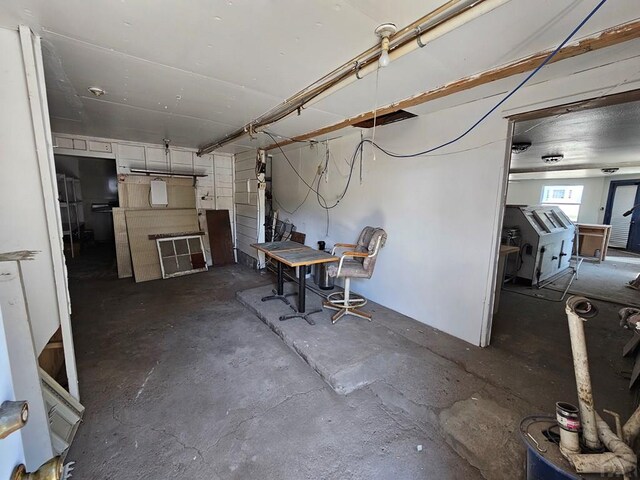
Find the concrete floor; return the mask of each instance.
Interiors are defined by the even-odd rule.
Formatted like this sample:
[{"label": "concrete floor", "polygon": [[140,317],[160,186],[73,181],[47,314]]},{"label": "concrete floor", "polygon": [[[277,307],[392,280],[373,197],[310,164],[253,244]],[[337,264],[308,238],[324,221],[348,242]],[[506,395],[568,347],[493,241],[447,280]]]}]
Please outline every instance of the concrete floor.
[{"label": "concrete floor", "polygon": [[[620,252],[613,251],[614,255],[617,252],[619,256],[608,255],[605,261],[601,263],[589,262],[585,261],[581,264],[578,276],[571,285],[568,293],[584,296],[603,299],[623,305],[640,307],[640,291],[625,287],[627,283],[635,278],[640,272],[640,258],[636,256],[622,256]],[[563,292],[569,284],[572,275],[568,274],[558,279],[549,285],[550,289]]]},{"label": "concrete floor", "polygon": [[[371,381],[340,395],[260,319],[236,300],[236,292],[271,284],[272,278],[240,266],[217,268],[203,274],[140,284],[114,278],[113,261],[100,256],[98,261],[79,260],[69,267],[74,327],[82,400],[88,411],[67,459],[77,462],[74,478],[89,479],[309,479],[522,478],[522,451],[516,432],[519,419],[529,413],[552,412],[556,400],[576,401],[563,305],[505,292],[494,326],[492,347],[482,350],[373,304],[375,325],[350,318],[344,319],[343,330],[368,334],[367,328],[394,337],[398,355],[409,360],[410,369],[390,371],[398,378],[389,378],[386,362],[379,364],[381,381]],[[627,416],[634,400],[625,388],[630,365],[618,354],[628,335],[617,326],[616,307],[600,303],[601,315],[586,326],[597,408],[611,408]],[[314,326],[290,324],[317,334]]]}]

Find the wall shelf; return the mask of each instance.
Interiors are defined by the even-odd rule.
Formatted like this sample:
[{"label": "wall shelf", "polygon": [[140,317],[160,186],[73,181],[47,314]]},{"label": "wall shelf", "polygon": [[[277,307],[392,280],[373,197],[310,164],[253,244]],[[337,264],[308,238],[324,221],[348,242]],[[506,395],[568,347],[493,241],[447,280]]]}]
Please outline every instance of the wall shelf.
[{"label": "wall shelf", "polygon": [[71,258],[75,257],[74,244],[74,235],[79,240],[81,237],[81,233],[84,226],[84,210],[80,185],[80,180],[58,172],[56,176],[58,187],[58,192],[61,220],[63,228],[63,236],[69,238]]}]

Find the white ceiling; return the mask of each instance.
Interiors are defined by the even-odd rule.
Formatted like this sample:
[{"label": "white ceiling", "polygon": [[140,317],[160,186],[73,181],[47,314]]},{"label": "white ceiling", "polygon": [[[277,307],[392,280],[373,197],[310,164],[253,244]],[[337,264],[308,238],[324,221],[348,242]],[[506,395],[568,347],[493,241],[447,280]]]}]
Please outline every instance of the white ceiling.
[{"label": "white ceiling", "polygon": [[616,172],[612,174],[605,174],[599,169],[589,169],[567,170],[542,172],[528,173],[513,173],[509,174],[509,182],[524,180],[562,179],[588,178],[593,177],[598,177],[613,176],[618,177],[622,175],[640,175],[640,165],[633,167],[625,167],[621,168]]},{"label": "white ceiling", "polygon": [[[547,167],[540,158],[544,155],[563,154],[563,159],[558,163],[553,165],[554,168],[585,166],[585,169],[567,171],[564,175],[579,176],[588,176],[597,175],[600,167],[608,165],[629,167],[634,171],[619,171],[618,173],[637,173],[640,166],[640,101],[632,102],[573,112],[557,116],[520,122],[515,123],[514,142],[528,141],[533,145],[525,152],[511,156],[511,169],[518,171],[534,169],[543,169]],[[595,170],[589,169],[589,165],[598,166]],[[558,177],[558,172],[554,172],[552,176]]]},{"label": "white ceiling", "polygon": [[[26,24],[43,37],[46,76],[53,131],[158,143],[169,137],[175,145],[195,147],[228,134],[377,42],[373,29],[381,23],[391,21],[402,27],[439,6],[445,0],[403,1],[372,0],[154,0],[3,0],[0,6],[0,25],[12,29],[19,23]],[[381,69],[377,94],[375,75],[370,75],[303,111],[301,117],[289,117],[270,129],[286,136],[304,133],[373,108],[375,102],[380,106],[555,45],[595,6],[595,0],[512,0],[507,4]],[[636,0],[610,0],[580,33],[579,37],[640,17],[640,3]],[[256,141],[245,138],[228,148],[228,152],[271,142],[264,136]],[[85,90],[95,84],[108,92],[97,99]]]}]

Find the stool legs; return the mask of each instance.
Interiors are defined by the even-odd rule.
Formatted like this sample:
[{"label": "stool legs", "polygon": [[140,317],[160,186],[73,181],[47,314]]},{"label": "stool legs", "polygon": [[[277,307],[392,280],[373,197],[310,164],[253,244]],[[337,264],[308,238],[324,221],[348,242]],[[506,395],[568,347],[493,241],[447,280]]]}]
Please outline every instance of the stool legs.
[{"label": "stool legs", "polygon": [[337,292],[328,296],[326,301],[323,303],[323,307],[329,309],[338,311],[332,317],[332,323],[335,323],[345,315],[351,315],[371,321],[372,315],[359,309],[366,304],[366,300],[362,297],[355,295],[350,292],[350,278],[346,277],[345,280],[344,292]]}]

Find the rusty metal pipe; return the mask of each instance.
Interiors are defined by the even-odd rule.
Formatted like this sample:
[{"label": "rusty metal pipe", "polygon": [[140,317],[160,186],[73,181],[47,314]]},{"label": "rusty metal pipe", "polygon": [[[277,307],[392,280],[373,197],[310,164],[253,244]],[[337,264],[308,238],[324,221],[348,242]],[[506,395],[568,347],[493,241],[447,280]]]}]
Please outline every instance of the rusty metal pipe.
[{"label": "rusty metal pipe", "polygon": [[589,368],[584,327],[584,319],[594,317],[597,313],[597,309],[589,300],[583,297],[573,296],[566,301],[566,311],[570,335],[573,360],[583,434],[583,438],[588,448],[595,449],[601,448],[601,443],[598,434]]},{"label": "rusty metal pipe", "polygon": [[0,407],[0,439],[4,439],[12,433],[22,428],[26,423],[28,419],[28,405],[26,401],[4,401]]}]

